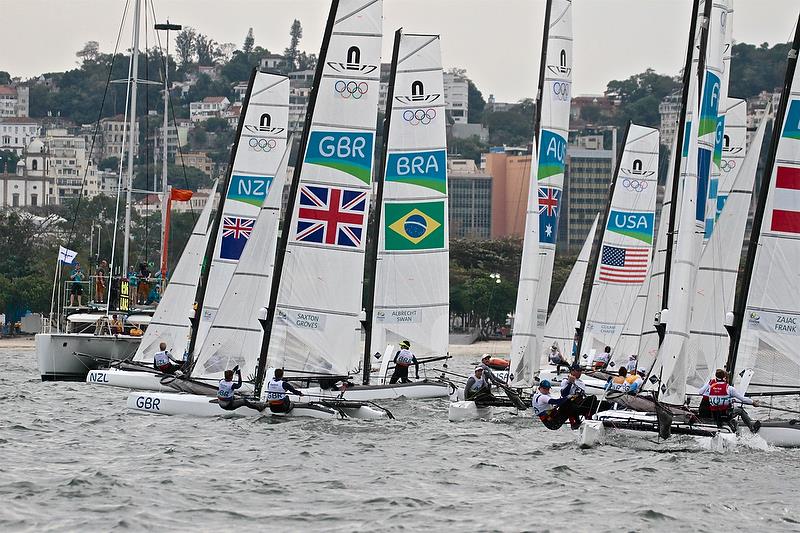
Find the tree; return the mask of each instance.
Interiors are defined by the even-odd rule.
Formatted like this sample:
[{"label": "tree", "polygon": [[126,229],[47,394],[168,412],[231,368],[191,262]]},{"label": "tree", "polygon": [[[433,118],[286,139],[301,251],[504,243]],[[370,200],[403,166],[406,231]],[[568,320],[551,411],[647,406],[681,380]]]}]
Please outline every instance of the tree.
[{"label": "tree", "polygon": [[253,51],[254,43],[254,36],[253,29],[254,28],[250,27],[246,37],[243,44],[242,50],[245,54],[249,54]]},{"label": "tree", "polygon": [[0,71],[0,84],[6,85],[11,83],[11,76],[9,72],[5,71]]},{"label": "tree", "polygon": [[11,150],[0,150],[0,173],[6,172],[4,173],[12,174],[16,172],[16,165],[19,160],[19,157],[15,151]]},{"label": "tree", "polygon": [[212,66],[216,62],[220,55],[218,43],[204,34],[198,33],[195,39],[195,47],[199,66]]},{"label": "tree", "polygon": [[284,55],[286,59],[286,68],[291,71],[297,68],[298,49],[299,43],[303,35],[301,23],[298,19],[295,19],[290,29],[290,46],[285,50]]},{"label": "tree", "polygon": [[729,95],[741,98],[749,98],[757,95],[763,91],[771,92],[782,86],[786,67],[786,59],[790,45],[789,43],[780,43],[770,48],[766,42],[759,47],[749,44],[739,43],[733,46],[732,51],[730,86]]},{"label": "tree", "polygon": [[472,81],[468,79],[468,122],[478,124],[482,122],[483,115],[486,103],[481,92]]},{"label": "tree", "polygon": [[181,66],[184,68],[190,64],[196,52],[196,41],[197,33],[195,29],[187,26],[176,36],[175,43],[176,53],[180,60]]},{"label": "tree", "polygon": [[76,51],[76,56],[83,61],[91,60],[92,61],[96,59],[99,55],[99,42],[95,41],[89,41],[85,43],[83,48],[77,52]]},{"label": "tree", "polygon": [[298,70],[312,70],[316,68],[317,64],[317,55],[312,53],[313,54],[307,54],[305,51],[300,53],[297,58],[297,66]]}]

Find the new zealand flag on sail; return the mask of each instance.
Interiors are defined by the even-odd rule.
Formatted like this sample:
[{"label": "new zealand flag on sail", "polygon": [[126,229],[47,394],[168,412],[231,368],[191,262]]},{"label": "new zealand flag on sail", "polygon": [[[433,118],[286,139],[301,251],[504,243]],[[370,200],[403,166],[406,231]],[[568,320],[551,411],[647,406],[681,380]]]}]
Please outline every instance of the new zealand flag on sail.
[{"label": "new zealand flag on sail", "polygon": [[558,218],[560,211],[561,190],[550,187],[539,187],[538,190],[540,243],[545,244],[555,244],[557,235],[557,230]]},{"label": "new zealand flag on sail", "polygon": [[241,255],[254,227],[255,219],[250,218],[232,217],[223,217],[223,231],[221,241],[220,257],[223,259],[234,260],[239,260]]}]

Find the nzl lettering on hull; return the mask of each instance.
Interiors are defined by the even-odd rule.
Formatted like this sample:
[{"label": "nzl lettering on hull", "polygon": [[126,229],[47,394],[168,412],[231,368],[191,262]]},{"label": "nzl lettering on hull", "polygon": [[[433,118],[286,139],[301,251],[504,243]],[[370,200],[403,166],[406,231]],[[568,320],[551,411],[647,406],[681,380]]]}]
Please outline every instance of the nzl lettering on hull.
[{"label": "nzl lettering on hull", "polygon": [[374,132],[329,132],[313,131],[310,136],[305,158],[305,163],[332,168],[351,175],[367,184],[371,183],[372,162],[374,138]]}]

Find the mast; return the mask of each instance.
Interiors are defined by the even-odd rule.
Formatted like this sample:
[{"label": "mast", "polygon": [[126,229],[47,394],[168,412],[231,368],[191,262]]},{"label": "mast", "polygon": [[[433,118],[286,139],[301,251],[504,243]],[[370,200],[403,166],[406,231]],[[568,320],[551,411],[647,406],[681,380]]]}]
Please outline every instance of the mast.
[{"label": "mast", "polygon": [[137,122],[136,118],[138,77],[140,11],[140,0],[135,0],[134,7],[133,36],[132,47],[131,92],[130,137],[128,156],[128,172],[126,182],[126,204],[125,208],[124,245],[122,271],[122,277],[127,276],[129,257],[132,191],[133,181],[134,155],[137,138]]},{"label": "mast", "polygon": [[324,34],[305,118],[304,127],[292,180],[281,232],[275,259],[270,297],[266,316],[263,323],[264,333],[256,371],[254,395],[257,399],[261,394],[265,372],[270,340],[274,321],[280,284],[289,237],[291,223],[297,196],[303,163],[310,134],[312,121],[323,70],[327,57],[328,47],[335,22],[335,16],[338,9],[339,0],[332,0],[331,6]]},{"label": "mast", "polygon": [[396,30],[395,36],[384,120],[381,166],[377,181],[376,195],[373,220],[371,226],[368,230],[368,234],[374,235],[366,256],[371,259],[367,266],[368,274],[368,284],[366,292],[367,300],[365,308],[366,314],[364,325],[366,332],[362,381],[364,385],[368,385],[370,380],[371,362],[371,345],[373,329],[372,324],[374,310],[377,267],[377,256],[379,247],[384,183],[388,154],[388,143],[393,102],[400,43],[403,28]]},{"label": "mast", "polygon": [[582,295],[576,327],[573,360],[574,365],[580,361],[579,355],[584,333],[586,320],[602,244],[604,239],[609,214],[615,191],[631,125],[629,120],[625,130],[622,141],[622,150],[616,156],[616,163],[609,190],[607,200],[598,224],[600,231],[596,233],[584,282]]},{"label": "mast", "polygon": [[[692,63],[695,39],[697,18],[699,10],[699,0],[694,0],[690,26],[686,58],[683,73],[683,82],[681,106],[676,134],[677,138],[675,145],[676,154],[674,158],[673,181],[671,193],[664,268],[664,272],[661,309],[668,309],[668,300],[673,250],[678,197],[680,190],[681,165],[685,132],[685,126],[692,71],[691,67]],[[712,1],[706,1],[704,12],[711,9]],[[664,336],[659,330],[659,347],[662,343]],[[703,64],[703,54],[701,48],[700,60]],[[693,120],[699,120],[699,117],[694,117]]]},{"label": "mast", "polygon": [[[534,148],[538,156],[541,133],[541,128],[542,104],[547,63],[548,43],[550,28],[550,21],[552,9],[552,0],[547,0],[546,4],[540,63],[540,67],[534,121]],[[530,195],[537,191],[531,191]]]},{"label": "mast", "polygon": [[[230,159],[223,186],[220,190],[220,201],[215,214],[203,261],[200,280],[198,284],[194,312],[191,318],[191,336],[187,351],[188,355],[187,364],[188,368],[192,368],[201,313],[206,292],[211,268],[211,260],[215,251],[216,239],[222,220],[225,203],[233,171],[234,162],[242,132],[247,109],[251,95],[257,69],[254,68],[251,74],[233,145],[232,144]],[[213,195],[216,191],[212,191],[212,197],[208,200],[213,202]]]},{"label": "mast", "polygon": [[800,17],[798,20],[792,46],[789,52],[785,80],[783,86],[779,105],[774,122],[770,147],[762,179],[753,222],[741,289],[736,297],[733,314],[735,319],[732,327],[727,328],[731,339],[729,347],[728,359],[726,365],[730,376],[734,374],[744,316],[746,309],[761,232],[768,197],[772,182],[778,147],[783,131],[787,106],[791,95],[792,83],[795,73],[800,47]]}]

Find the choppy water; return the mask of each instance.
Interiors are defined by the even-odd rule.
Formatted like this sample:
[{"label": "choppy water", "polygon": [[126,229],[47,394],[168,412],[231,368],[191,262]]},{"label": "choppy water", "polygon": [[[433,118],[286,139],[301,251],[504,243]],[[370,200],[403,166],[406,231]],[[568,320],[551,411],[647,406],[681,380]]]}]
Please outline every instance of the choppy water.
[{"label": "choppy water", "polygon": [[[181,530],[210,531],[238,529],[305,531],[404,530],[461,531],[693,531],[800,530],[800,450],[761,451],[745,448],[722,454],[703,450],[692,440],[671,440],[667,446],[632,438],[616,440],[596,449],[578,450],[571,430],[549,431],[528,416],[506,417],[494,422],[448,423],[446,401],[386,402],[398,419],[378,422],[250,419],[200,419],[141,415],[125,411],[126,391],[74,383],[41,383],[37,376],[34,350],[0,350],[0,502],[0,531],[42,531]],[[453,366],[465,368],[474,358],[461,356]]]}]

